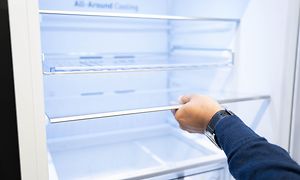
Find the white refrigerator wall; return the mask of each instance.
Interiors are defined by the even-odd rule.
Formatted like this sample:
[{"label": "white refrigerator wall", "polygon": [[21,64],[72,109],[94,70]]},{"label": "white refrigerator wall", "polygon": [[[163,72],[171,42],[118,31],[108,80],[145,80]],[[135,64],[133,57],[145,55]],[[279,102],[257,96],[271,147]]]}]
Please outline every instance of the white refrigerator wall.
[{"label": "white refrigerator wall", "polygon": [[296,57],[297,33],[299,10],[299,1],[271,0],[251,0],[243,17],[240,30],[240,39],[238,59],[236,66],[236,74],[234,75],[237,91],[242,91],[258,92],[270,94],[272,99],[268,108],[266,108],[266,104],[257,104],[254,106],[248,106],[236,111],[241,118],[245,120],[254,115],[248,110],[261,105],[262,110],[256,113],[262,113],[264,108],[267,110],[264,115],[255,114],[256,118],[264,117],[256,126],[256,130],[260,135],[264,136],[271,142],[279,145],[288,150],[289,142],[289,137],[291,117],[292,92],[294,77],[294,68]]}]

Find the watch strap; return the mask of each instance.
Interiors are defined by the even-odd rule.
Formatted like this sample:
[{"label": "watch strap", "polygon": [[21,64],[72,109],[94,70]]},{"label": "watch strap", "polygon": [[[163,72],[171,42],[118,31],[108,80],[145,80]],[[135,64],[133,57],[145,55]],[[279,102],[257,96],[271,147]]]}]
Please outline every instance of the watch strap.
[{"label": "watch strap", "polygon": [[220,145],[218,143],[215,133],[215,128],[219,122],[219,121],[228,116],[235,115],[232,112],[226,109],[222,110],[221,110],[214,114],[209,123],[206,130],[205,134],[210,140],[212,142],[218,147],[221,149],[222,149]]},{"label": "watch strap", "polygon": [[213,134],[215,132],[215,128],[219,121],[225,117],[232,115],[234,114],[226,109],[223,110],[221,110],[215,113],[208,124],[207,128],[206,130]]}]

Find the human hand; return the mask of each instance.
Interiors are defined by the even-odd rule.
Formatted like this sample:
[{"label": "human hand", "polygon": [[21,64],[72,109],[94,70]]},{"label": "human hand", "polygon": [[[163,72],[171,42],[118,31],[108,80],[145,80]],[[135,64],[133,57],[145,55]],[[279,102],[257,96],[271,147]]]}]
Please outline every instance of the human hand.
[{"label": "human hand", "polygon": [[218,102],[208,96],[200,95],[185,95],[180,98],[181,103],[183,104],[180,108],[175,111],[173,111],[173,113],[181,128],[182,129],[187,131],[191,133],[204,133],[205,129],[206,129],[209,122],[215,113],[223,109]]}]

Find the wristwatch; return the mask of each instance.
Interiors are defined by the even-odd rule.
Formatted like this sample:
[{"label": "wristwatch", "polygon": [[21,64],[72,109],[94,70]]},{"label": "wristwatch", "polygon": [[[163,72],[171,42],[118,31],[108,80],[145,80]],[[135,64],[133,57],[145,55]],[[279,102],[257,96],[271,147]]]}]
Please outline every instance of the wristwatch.
[{"label": "wristwatch", "polygon": [[234,113],[226,109],[222,110],[221,110],[214,114],[209,123],[204,133],[212,143],[216,145],[218,148],[222,149],[220,145],[218,144],[217,139],[215,133],[215,128],[217,124],[218,124],[220,120],[224,119],[225,117],[234,115]]}]

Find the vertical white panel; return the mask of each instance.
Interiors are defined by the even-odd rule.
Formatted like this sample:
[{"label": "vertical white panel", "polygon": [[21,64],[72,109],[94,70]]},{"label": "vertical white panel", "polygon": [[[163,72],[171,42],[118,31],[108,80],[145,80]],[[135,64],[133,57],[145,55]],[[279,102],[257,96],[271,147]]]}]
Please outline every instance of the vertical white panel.
[{"label": "vertical white panel", "polygon": [[291,132],[290,149],[291,154],[294,159],[300,164],[300,138],[299,140],[300,134],[300,130],[299,132],[300,126],[300,81],[300,57],[299,55],[300,51],[299,40],[298,43],[298,51],[295,78],[294,95],[293,112],[293,116],[291,128]]},{"label": "vertical white panel", "polygon": [[16,99],[17,119],[18,126],[19,146],[21,170],[22,179],[27,180],[39,180],[48,179],[47,156],[46,149],[44,119],[43,93],[42,88],[42,78],[40,48],[38,12],[38,5],[36,1],[18,0],[20,1],[9,0],[9,10],[11,34],[12,47],[13,63]]},{"label": "vertical white panel", "polygon": [[[253,92],[270,94],[272,98],[271,103],[265,114],[257,127],[257,131],[260,135],[264,136],[273,143],[278,144],[287,149],[289,141],[289,134],[291,114],[293,76],[296,51],[298,15],[299,9],[299,2],[291,0],[288,1],[284,0],[251,0],[241,22],[239,51],[235,77],[238,86],[237,90],[244,92]],[[240,110],[242,118],[247,119],[247,113],[252,106]]]}]

